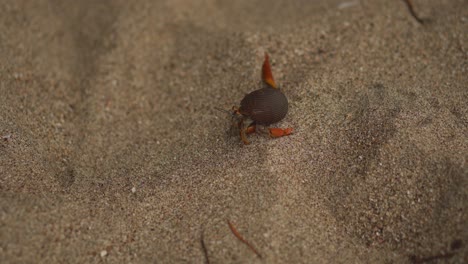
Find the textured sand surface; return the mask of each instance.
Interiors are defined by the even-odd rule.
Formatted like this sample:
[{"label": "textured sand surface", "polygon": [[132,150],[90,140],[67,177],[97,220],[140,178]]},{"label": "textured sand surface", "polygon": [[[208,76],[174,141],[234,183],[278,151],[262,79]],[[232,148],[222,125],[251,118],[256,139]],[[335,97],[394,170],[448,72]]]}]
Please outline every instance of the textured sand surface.
[{"label": "textured sand surface", "polygon": [[[200,239],[202,232],[210,263],[407,263],[428,260],[443,263],[468,263],[468,52],[468,3],[464,0],[413,0],[417,12],[426,22],[422,26],[411,17],[403,1],[368,0],[262,1],[112,1],[6,0],[0,2],[0,246],[0,263],[202,263],[206,261]],[[294,126],[295,135],[273,140],[263,135],[250,135],[251,145],[243,146],[238,136],[230,134],[228,117],[212,107],[228,108],[239,103],[243,95],[260,87],[260,69],[264,52],[269,52],[275,77],[290,101],[290,111],[278,127]],[[230,220],[242,235],[256,247],[262,256],[261,260],[232,234],[225,220]]]}]

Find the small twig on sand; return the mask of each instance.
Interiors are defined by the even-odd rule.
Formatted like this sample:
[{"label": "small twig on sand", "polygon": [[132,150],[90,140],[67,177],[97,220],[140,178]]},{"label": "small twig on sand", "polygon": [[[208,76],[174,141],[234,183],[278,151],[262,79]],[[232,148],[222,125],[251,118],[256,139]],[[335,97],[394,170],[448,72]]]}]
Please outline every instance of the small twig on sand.
[{"label": "small twig on sand", "polygon": [[203,252],[204,253],[205,261],[206,264],[210,264],[208,253],[208,251],[204,241],[204,230],[202,229],[200,237],[200,241]]},{"label": "small twig on sand", "polygon": [[420,264],[437,260],[447,259],[452,258],[456,254],[459,249],[463,247],[463,241],[460,239],[456,239],[451,243],[450,248],[451,252],[425,257],[422,257],[414,255],[410,255],[410,261],[415,264]]},{"label": "small twig on sand", "polygon": [[259,253],[253,246],[253,245],[248,242],[248,241],[244,239],[236,229],[232,223],[228,220],[227,221],[227,222],[232,232],[239,240],[245,244],[260,258],[262,258],[262,257]]},{"label": "small twig on sand", "polygon": [[414,10],[411,0],[403,0],[406,4],[410,13],[413,17],[418,23],[423,24],[424,22],[423,20],[418,17]]}]

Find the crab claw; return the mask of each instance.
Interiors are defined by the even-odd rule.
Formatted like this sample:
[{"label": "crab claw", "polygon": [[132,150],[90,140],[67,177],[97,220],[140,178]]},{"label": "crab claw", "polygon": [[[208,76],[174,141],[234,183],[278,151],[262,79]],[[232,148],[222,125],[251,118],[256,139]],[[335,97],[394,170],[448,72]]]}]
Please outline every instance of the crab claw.
[{"label": "crab claw", "polygon": [[293,130],[293,128],[287,128],[283,129],[279,128],[269,128],[270,133],[270,137],[275,138],[276,138],[289,135],[292,134]]},{"label": "crab claw", "polygon": [[251,134],[256,132],[256,126],[254,125],[252,125],[246,128],[246,132],[247,136],[249,134]]},{"label": "crab claw", "polygon": [[265,59],[262,68],[262,80],[271,87],[273,88],[277,88],[277,87],[273,78],[269,61],[269,57],[267,53],[265,53]]}]

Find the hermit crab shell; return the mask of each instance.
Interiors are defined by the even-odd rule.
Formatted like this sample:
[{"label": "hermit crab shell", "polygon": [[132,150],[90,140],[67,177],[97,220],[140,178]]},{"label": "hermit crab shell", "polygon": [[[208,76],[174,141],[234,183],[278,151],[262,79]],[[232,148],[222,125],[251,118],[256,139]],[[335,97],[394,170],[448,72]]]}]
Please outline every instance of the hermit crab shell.
[{"label": "hermit crab shell", "polygon": [[283,119],[286,115],[288,111],[288,102],[286,97],[279,89],[268,87],[256,90],[248,94],[242,99],[241,104],[239,111],[242,115],[247,116],[258,124],[268,125],[279,121]]}]

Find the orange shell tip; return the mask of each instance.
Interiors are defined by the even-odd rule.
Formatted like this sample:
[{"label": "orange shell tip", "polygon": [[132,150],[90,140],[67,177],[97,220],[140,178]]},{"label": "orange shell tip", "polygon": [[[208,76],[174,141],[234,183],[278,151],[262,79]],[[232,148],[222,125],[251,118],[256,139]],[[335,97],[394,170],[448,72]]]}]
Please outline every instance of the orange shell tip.
[{"label": "orange shell tip", "polygon": [[269,57],[267,53],[265,51],[265,59],[262,68],[262,80],[266,83],[273,88],[277,88],[271,71],[271,67],[269,61]]}]

